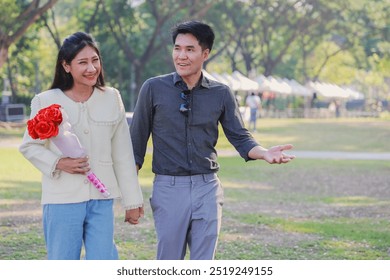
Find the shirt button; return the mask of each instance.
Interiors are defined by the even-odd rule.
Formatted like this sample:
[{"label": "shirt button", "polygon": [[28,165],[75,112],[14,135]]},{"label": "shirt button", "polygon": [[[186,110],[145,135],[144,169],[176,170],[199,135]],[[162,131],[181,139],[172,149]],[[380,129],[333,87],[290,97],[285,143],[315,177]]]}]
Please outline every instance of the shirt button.
[{"label": "shirt button", "polygon": [[84,131],[85,134],[88,134],[89,132],[88,128],[87,130],[86,128]]},{"label": "shirt button", "polygon": [[86,178],[84,181],[84,184],[88,184],[89,182],[88,178],[87,180]]}]

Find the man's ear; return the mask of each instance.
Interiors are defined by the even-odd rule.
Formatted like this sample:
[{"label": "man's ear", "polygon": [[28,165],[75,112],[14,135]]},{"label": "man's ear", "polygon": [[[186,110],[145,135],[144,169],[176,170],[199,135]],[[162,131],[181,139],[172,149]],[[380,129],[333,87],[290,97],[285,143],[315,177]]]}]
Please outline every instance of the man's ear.
[{"label": "man's ear", "polygon": [[203,53],[204,61],[206,61],[207,60],[209,56],[210,51],[208,48],[204,50]]}]

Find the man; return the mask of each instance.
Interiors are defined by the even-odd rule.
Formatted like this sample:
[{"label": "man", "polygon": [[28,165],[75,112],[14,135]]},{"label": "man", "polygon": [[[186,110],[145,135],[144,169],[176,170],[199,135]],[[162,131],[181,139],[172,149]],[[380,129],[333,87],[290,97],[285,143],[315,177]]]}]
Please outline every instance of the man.
[{"label": "man", "polygon": [[152,133],[153,145],[152,171],[155,175],[152,194],[150,201],[153,213],[158,242],[157,259],[184,259],[188,245],[190,252],[190,259],[213,259],[220,229],[222,215],[223,193],[217,173],[219,167],[215,147],[218,137],[218,124],[221,123],[227,137],[243,158],[247,161],[253,159],[263,159],[270,163],[286,163],[295,157],[284,154],[284,150],[292,149],[292,145],[283,145],[266,149],[259,145],[245,128],[233,94],[229,88],[222,84],[208,79],[201,74],[204,61],[208,59],[214,40],[213,30],[206,24],[196,21],[189,21],[177,25],[172,31],[173,46],[172,56],[176,72],[148,79],[141,88],[131,125],[131,132],[136,163],[139,169],[142,167],[149,137]]},{"label": "man", "polygon": [[250,130],[252,125],[252,131],[255,132],[256,132],[256,122],[258,117],[258,113],[261,107],[261,100],[259,96],[253,92],[247,97],[246,101],[246,105],[249,107],[250,111],[249,125],[248,127]]}]

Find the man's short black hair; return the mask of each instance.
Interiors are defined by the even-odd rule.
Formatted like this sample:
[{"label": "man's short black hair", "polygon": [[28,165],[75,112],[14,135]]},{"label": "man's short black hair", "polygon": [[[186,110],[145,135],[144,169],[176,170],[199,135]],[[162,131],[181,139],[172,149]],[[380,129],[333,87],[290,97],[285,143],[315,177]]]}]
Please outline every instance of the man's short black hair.
[{"label": "man's short black hair", "polygon": [[203,50],[208,49],[211,51],[213,46],[215,36],[212,28],[208,25],[199,21],[194,20],[190,21],[183,22],[178,24],[172,28],[172,36],[173,44],[175,44],[176,38],[179,34],[185,34],[189,33],[196,37],[199,43]]}]

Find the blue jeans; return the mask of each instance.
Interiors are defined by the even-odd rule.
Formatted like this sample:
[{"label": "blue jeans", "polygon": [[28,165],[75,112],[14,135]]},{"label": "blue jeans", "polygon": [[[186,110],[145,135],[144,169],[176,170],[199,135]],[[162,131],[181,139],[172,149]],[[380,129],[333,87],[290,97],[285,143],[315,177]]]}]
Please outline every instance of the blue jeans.
[{"label": "blue jeans", "polygon": [[200,174],[202,175],[184,176],[178,176],[156,175],[154,182],[152,195],[150,200],[153,213],[158,242],[157,247],[157,260],[180,260],[185,258],[187,245],[189,248],[191,260],[209,260],[214,259],[217,243],[221,225],[223,199],[223,190],[219,179],[216,174]]},{"label": "blue jeans", "polygon": [[114,260],[118,259],[118,253],[113,239],[114,231],[113,199],[109,200],[92,200],[80,203],[58,204],[47,204],[43,205],[43,226],[48,257],[49,260],[79,260],[83,243],[85,250],[85,259],[90,260]]}]

